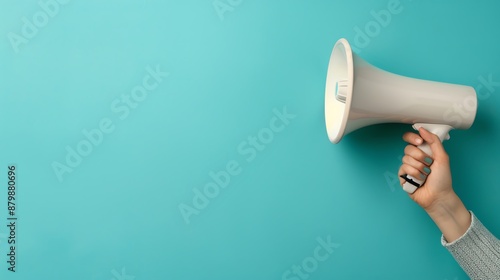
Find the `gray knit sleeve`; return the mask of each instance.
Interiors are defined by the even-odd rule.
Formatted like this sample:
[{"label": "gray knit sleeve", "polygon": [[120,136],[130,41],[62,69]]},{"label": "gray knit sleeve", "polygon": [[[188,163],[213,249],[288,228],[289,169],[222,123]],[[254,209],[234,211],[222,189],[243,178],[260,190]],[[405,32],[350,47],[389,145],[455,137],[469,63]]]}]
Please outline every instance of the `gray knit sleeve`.
[{"label": "gray knit sleeve", "polygon": [[446,247],[463,269],[469,276],[472,279],[500,279],[500,241],[487,230],[480,221],[474,215],[471,210],[471,224],[468,230],[458,239],[450,243],[445,240],[444,236],[441,237],[441,242],[444,247]]}]

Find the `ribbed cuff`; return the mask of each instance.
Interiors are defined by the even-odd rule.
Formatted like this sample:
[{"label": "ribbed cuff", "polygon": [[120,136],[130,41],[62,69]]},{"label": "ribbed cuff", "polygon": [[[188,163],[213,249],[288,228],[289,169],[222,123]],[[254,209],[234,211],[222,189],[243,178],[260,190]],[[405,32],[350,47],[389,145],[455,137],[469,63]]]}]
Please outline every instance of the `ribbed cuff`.
[{"label": "ribbed cuff", "polygon": [[448,249],[455,259],[469,276],[472,279],[500,279],[500,241],[487,230],[484,226],[475,216],[472,211],[469,211],[471,215],[471,224],[467,231],[458,239],[450,243],[447,242],[443,235],[441,238],[442,245]]}]

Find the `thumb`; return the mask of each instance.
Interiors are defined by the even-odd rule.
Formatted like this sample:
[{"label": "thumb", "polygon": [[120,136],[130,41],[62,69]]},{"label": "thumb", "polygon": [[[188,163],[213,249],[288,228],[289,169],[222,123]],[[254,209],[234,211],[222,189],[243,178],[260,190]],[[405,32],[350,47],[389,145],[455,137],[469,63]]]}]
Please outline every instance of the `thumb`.
[{"label": "thumb", "polygon": [[445,151],[441,141],[438,136],[432,133],[421,127],[419,130],[420,135],[424,140],[424,141],[428,143],[432,151],[434,159],[440,160],[444,160],[447,156],[446,151]]}]

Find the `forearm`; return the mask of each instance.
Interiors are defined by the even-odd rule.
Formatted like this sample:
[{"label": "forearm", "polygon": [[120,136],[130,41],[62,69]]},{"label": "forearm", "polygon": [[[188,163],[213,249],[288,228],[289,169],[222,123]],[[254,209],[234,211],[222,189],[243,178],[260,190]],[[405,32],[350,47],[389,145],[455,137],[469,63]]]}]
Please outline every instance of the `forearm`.
[{"label": "forearm", "polygon": [[471,218],[470,214],[458,196],[453,192],[443,199],[437,202],[428,209],[425,209],[428,214],[438,227],[447,241],[452,242],[461,237],[471,225]]}]

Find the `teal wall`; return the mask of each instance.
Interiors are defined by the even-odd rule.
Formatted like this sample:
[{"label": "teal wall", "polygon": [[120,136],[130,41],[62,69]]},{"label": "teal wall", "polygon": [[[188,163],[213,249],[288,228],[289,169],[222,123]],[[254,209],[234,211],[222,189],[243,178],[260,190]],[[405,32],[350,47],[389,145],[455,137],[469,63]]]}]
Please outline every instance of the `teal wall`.
[{"label": "teal wall", "polygon": [[[399,187],[395,177],[405,144],[400,138],[410,125],[381,125],[354,132],[335,146],[328,141],[324,123],[324,84],[330,52],[337,38],[346,37],[364,59],[384,69],[407,76],[470,85],[479,89],[479,106],[475,125],[468,131],[454,131],[445,145],[451,157],[455,191],[493,233],[500,236],[500,191],[498,185],[500,73],[498,1],[413,1],[409,0],[343,1],[265,1],[261,0],[105,1],[0,1],[0,95],[0,174],[3,186],[0,190],[0,271],[1,279],[139,279],[468,279],[440,243],[440,232],[428,217]],[[16,273],[8,271],[7,255],[10,251],[7,204],[8,166],[15,165]],[[375,19],[381,10],[390,11],[391,18]]]}]

